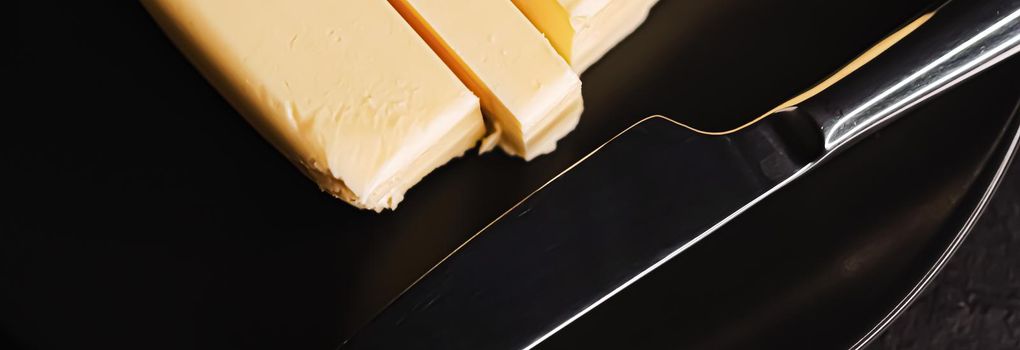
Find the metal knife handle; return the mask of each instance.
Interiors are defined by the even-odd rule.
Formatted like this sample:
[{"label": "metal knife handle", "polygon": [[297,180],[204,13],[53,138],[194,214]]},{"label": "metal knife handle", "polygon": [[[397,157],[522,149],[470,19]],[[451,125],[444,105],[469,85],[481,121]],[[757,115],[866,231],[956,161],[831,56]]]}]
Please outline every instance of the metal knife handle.
[{"label": "metal knife handle", "polygon": [[[965,80],[969,77],[1020,51],[1020,0],[956,0],[942,5],[928,21],[869,63],[798,107],[809,114],[822,129],[825,150],[829,152],[853,141],[878,126],[895,118],[914,106]],[[1020,84],[1020,77],[1016,77],[1015,83]]]}]

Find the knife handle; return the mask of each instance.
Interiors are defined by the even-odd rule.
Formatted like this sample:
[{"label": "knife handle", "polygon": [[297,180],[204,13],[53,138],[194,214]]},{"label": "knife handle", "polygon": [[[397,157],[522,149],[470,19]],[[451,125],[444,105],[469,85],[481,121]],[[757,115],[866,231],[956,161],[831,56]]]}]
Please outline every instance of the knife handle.
[{"label": "knife handle", "polygon": [[862,67],[803,103],[797,107],[811,116],[823,132],[825,152],[832,152],[854,141],[883,124],[891,121],[913,107],[1020,51],[1020,0],[972,0],[968,1],[950,1],[935,10],[931,18],[890,48]]}]

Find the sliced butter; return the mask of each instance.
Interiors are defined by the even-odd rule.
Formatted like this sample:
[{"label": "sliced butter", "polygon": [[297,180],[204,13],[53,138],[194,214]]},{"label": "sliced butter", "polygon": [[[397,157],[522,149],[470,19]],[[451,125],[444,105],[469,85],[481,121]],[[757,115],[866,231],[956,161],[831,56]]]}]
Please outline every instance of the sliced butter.
[{"label": "sliced butter", "polygon": [[504,0],[389,0],[393,5],[436,51],[469,88],[480,97],[482,109],[500,132],[498,143],[506,152],[529,159],[555,150],[556,142],[575,127],[583,108],[580,79],[528,20],[511,2]]},{"label": "sliced butter", "polygon": [[583,72],[632,32],[646,19],[651,8],[658,0],[512,0],[544,34],[556,49],[578,73]]},{"label": "sliced butter", "polygon": [[478,100],[388,3],[381,1],[347,0],[256,0],[143,0],[145,7],[207,78],[257,129],[325,190],[358,207],[377,210],[396,207],[408,189],[429,172],[472,147],[485,131]]}]

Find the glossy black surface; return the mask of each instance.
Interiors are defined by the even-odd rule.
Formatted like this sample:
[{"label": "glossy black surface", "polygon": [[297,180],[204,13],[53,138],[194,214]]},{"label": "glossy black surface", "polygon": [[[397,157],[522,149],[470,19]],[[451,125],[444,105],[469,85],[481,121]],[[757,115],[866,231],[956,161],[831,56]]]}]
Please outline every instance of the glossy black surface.
[{"label": "glossy black surface", "polygon": [[517,201],[625,127],[650,114],[664,114],[702,128],[723,129],[740,124],[815,83],[927,7],[932,1],[700,1],[662,0],[644,27],[583,76],[587,111],[579,128],[561,143],[558,152],[527,163],[497,154],[464,157],[438,170],[408,194],[399,211],[381,214],[358,211],[323,194],[252,130],[189,65],[135,2],[110,3],[21,1],[14,5],[15,20],[11,73],[16,91],[11,103],[23,111],[9,114],[4,129],[4,203],[11,207],[0,221],[2,268],[0,323],[15,343],[34,348],[101,346],[108,348],[334,348],[429,267]]}]

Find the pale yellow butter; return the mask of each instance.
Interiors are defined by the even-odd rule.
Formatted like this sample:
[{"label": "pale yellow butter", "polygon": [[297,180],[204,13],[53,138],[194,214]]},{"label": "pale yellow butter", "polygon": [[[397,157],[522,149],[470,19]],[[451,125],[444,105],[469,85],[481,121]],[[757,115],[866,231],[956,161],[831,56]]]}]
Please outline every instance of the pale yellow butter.
[{"label": "pale yellow butter", "polygon": [[581,83],[577,75],[529,21],[509,0],[389,0],[431,45],[451,68],[480,98],[483,111],[501,132],[498,142],[505,151],[529,159],[555,150],[556,142],[575,127],[582,111]]},{"label": "pale yellow butter", "polygon": [[544,34],[556,49],[571,65],[579,73],[584,71],[598,60],[617,44],[636,29],[647,17],[651,8],[659,0],[512,0]]},{"label": "pale yellow butter", "polygon": [[388,3],[374,0],[145,0],[141,1],[180,48],[229,102],[323,189],[360,208],[377,210],[396,207],[407,190],[432,170],[474,146],[485,130],[478,100]]}]

